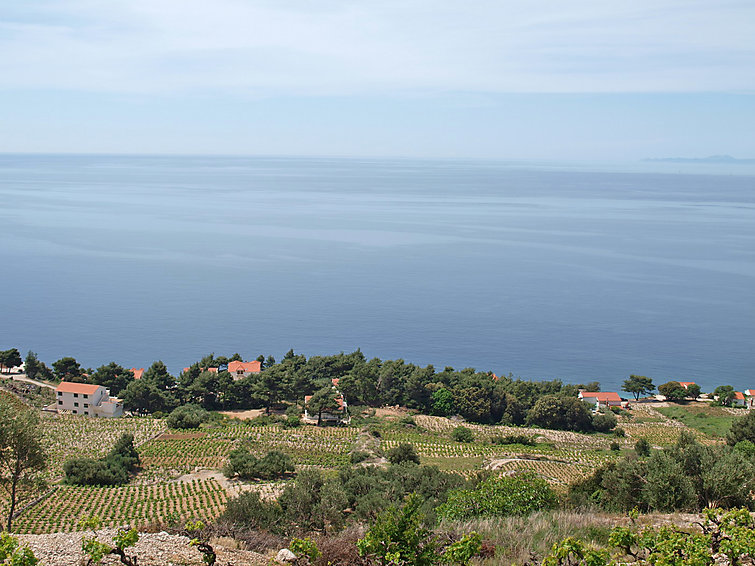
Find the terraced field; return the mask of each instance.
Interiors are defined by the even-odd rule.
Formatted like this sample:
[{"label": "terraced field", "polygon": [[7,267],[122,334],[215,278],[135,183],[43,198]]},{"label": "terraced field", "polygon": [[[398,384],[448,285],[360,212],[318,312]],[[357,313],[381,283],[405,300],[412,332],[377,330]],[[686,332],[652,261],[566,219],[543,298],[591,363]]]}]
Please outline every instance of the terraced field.
[{"label": "terraced field", "polygon": [[225,490],[214,480],[196,480],[189,482],[173,482],[149,486],[99,487],[83,487],[59,486],[51,496],[16,519],[13,531],[20,533],[68,532],[78,530],[78,523],[81,518],[94,514],[100,517],[103,526],[142,525],[165,520],[170,513],[177,513],[182,520],[199,519],[206,521],[214,519],[224,508],[227,496]]},{"label": "terraced field", "polygon": [[[182,519],[210,520],[221,513],[228,495],[223,487],[213,479],[174,481],[179,474],[192,474],[184,478],[207,477],[208,472],[194,473],[198,469],[221,470],[233,448],[245,446],[260,457],[270,450],[279,450],[291,455],[298,469],[313,466],[334,470],[348,464],[351,451],[368,445],[377,446],[384,453],[403,443],[411,443],[420,455],[422,462],[465,475],[485,468],[504,474],[519,470],[533,471],[561,490],[605,463],[618,458],[643,436],[656,446],[673,445],[681,431],[691,431],[704,443],[714,443],[722,440],[688,427],[678,419],[671,419],[649,406],[636,405],[630,413],[622,413],[619,424],[626,432],[626,437],[524,428],[463,424],[474,432],[475,442],[465,443],[452,440],[452,431],[461,423],[447,418],[419,415],[402,420],[400,414],[387,418],[370,418],[359,425],[344,427],[323,427],[305,426],[286,428],[277,423],[262,425],[225,421],[193,431],[168,430],[164,421],[146,418],[108,419],[89,419],[71,415],[43,418],[44,437],[52,458],[45,477],[53,481],[62,474],[62,465],[68,458],[85,456],[95,458],[105,455],[123,432],[134,433],[145,470],[127,487],[110,488],[57,486],[50,498],[23,513],[15,522],[17,532],[32,533],[76,530],[79,518],[92,514],[100,515],[103,525],[142,524],[166,520],[169,514],[175,513]],[[536,445],[495,444],[490,441],[495,435],[526,435],[536,441]],[[269,497],[281,490],[280,482],[274,485],[262,483],[237,487],[271,491]],[[611,443],[618,443],[622,450],[610,450]],[[0,510],[4,504],[0,492]]]},{"label": "terraced field", "polygon": [[263,455],[270,450],[279,450],[291,455],[296,465],[314,465],[326,467],[337,467],[348,462],[348,454],[358,434],[358,428],[336,427],[321,428],[309,426],[287,429],[277,425],[256,426],[242,425],[232,425],[207,430],[197,433],[183,433],[179,431],[171,431],[148,442],[139,449],[144,465],[183,470],[198,467],[221,468],[230,452],[240,446],[248,446],[256,455]]},{"label": "terraced field", "polygon": [[136,446],[165,430],[166,426],[162,419],[140,418],[107,419],[103,418],[84,418],[74,415],[45,415],[42,421],[46,446],[49,454],[48,473],[49,477],[56,477],[62,474],[62,465],[71,457],[84,457],[97,458],[106,455],[121,435],[125,433],[134,434]]}]

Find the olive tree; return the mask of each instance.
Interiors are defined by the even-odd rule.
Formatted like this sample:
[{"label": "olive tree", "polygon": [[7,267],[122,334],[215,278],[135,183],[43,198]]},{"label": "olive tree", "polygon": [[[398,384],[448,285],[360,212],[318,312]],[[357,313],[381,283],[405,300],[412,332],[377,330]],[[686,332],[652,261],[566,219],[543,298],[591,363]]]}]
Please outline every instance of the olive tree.
[{"label": "olive tree", "polygon": [[42,440],[42,431],[39,421],[39,416],[36,411],[28,409],[5,396],[0,396],[0,483],[7,493],[9,498],[9,505],[6,525],[9,532],[12,527],[12,521],[22,488],[32,484],[36,477],[37,472],[45,468],[46,460],[46,454]]}]

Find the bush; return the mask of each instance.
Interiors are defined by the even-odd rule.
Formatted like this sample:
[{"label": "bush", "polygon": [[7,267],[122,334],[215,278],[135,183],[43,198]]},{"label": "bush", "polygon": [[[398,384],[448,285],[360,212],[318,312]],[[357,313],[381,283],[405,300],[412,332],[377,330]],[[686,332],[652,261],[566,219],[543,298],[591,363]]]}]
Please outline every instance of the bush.
[{"label": "bush", "polygon": [[447,502],[438,507],[437,512],[440,517],[456,520],[465,520],[477,517],[486,517],[516,515],[526,515],[535,511],[552,508],[557,505],[557,497],[545,480],[532,473],[501,477],[492,476],[473,489],[462,489],[454,491],[449,494]]},{"label": "bush", "polygon": [[755,457],[755,444],[748,440],[743,440],[738,442],[734,445],[734,449],[740,452],[746,456],[750,458]]},{"label": "bush", "polygon": [[634,449],[638,456],[642,457],[646,457],[650,455],[651,446],[648,440],[644,438],[640,438],[635,444]]},{"label": "bush", "polygon": [[415,419],[411,416],[403,416],[398,422],[405,427],[416,427],[417,425]]},{"label": "bush", "polygon": [[274,528],[280,520],[282,513],[280,507],[277,503],[264,501],[256,491],[247,491],[234,498],[228,500],[224,513],[220,516],[219,520],[241,527],[245,527],[257,530]]},{"label": "bush", "polygon": [[626,432],[623,428],[619,427],[616,427],[613,431],[614,436],[619,437],[624,437],[626,436]]},{"label": "bush", "polygon": [[408,443],[402,443],[389,451],[387,457],[391,464],[398,464],[406,462],[417,464],[420,464],[420,458],[412,444]]},{"label": "bush", "polygon": [[368,459],[372,455],[368,452],[364,451],[355,451],[350,454],[349,459],[352,464],[357,464],[362,462]]},{"label": "bush", "polygon": [[89,485],[110,486],[123,485],[129,482],[129,474],[137,469],[140,463],[140,458],[133,444],[134,437],[130,434],[123,434],[106,457],[98,460],[87,458],[78,458],[69,460],[64,464],[65,480],[67,484],[84,486]]},{"label": "bush", "polygon": [[470,443],[474,441],[474,436],[472,430],[463,426],[459,426],[454,428],[452,434],[452,439],[458,442]]},{"label": "bush", "polygon": [[[571,486],[570,499],[578,504],[586,499],[612,511],[627,511],[637,507],[643,511],[679,511],[698,510],[709,506],[732,507],[754,504],[751,494],[755,485],[755,468],[752,461],[738,451],[726,446],[707,446],[699,444],[691,434],[682,434],[674,446],[660,450],[652,451],[649,456],[641,458],[628,457],[600,468],[591,477]],[[637,452],[644,454],[649,453],[649,445],[645,445],[647,453],[638,440]]]},{"label": "bush", "polygon": [[303,539],[297,538],[292,539],[289,545],[289,550],[298,558],[300,558],[305,555],[311,564],[322,555],[316,543],[308,537]]},{"label": "bush", "polygon": [[17,538],[5,532],[0,532],[0,564],[6,564],[14,566],[36,566],[39,561],[28,546],[20,546]]},{"label": "bush", "polygon": [[202,423],[207,421],[210,413],[198,405],[191,404],[187,404],[174,409],[166,419],[166,423],[170,428],[179,429],[197,429]]},{"label": "bush", "polygon": [[604,413],[600,412],[593,415],[592,420],[592,428],[596,431],[605,433],[617,426],[617,418],[612,412]]},{"label": "bush", "polygon": [[357,542],[357,547],[361,556],[374,557],[382,564],[400,564],[408,566],[431,566],[437,563],[438,557],[436,549],[436,544],[428,530],[422,526],[422,518],[420,512],[421,498],[415,494],[411,494],[407,499],[404,505],[400,508],[392,507],[378,516],[375,522],[363,538]]},{"label": "bush", "polygon": [[620,449],[620,445],[618,442],[614,441],[613,440],[610,444],[610,450],[613,451],[619,451]]},{"label": "bush", "polygon": [[527,446],[536,446],[535,438],[532,436],[520,434],[510,434],[506,435],[495,435],[491,436],[490,441],[492,444],[505,445],[517,444]]},{"label": "bush", "polygon": [[731,426],[726,438],[728,444],[732,446],[736,445],[738,442],[746,440],[755,443],[755,411],[749,411],[746,415],[737,419],[732,422]]},{"label": "bush", "polygon": [[229,461],[224,470],[224,474],[229,478],[237,476],[241,479],[276,479],[281,477],[287,473],[295,471],[294,465],[290,457],[286,454],[279,451],[270,451],[263,458],[259,459],[250,453],[247,449],[240,448],[232,451],[229,455]]}]

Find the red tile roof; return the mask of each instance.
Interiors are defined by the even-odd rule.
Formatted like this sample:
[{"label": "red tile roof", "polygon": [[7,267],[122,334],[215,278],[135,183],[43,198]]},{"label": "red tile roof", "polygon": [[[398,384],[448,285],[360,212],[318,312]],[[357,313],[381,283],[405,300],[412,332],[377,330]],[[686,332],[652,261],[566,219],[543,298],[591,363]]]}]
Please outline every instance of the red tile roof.
[{"label": "red tile roof", "polygon": [[136,379],[141,379],[144,373],[144,368],[131,368],[132,373],[133,372],[135,380]]},{"label": "red tile roof", "polygon": [[621,400],[620,396],[615,392],[581,392],[582,398],[596,398],[600,402],[616,401],[620,402]]},{"label": "red tile roof", "polygon": [[67,393],[92,394],[96,393],[100,386],[99,385],[79,383],[67,382],[61,382],[56,389],[57,392]]},{"label": "red tile roof", "polygon": [[679,384],[686,389],[690,385],[697,384],[694,382],[681,382],[680,380]]},{"label": "red tile roof", "polygon": [[261,372],[261,362],[259,361],[246,362],[238,361],[233,361],[228,364],[228,371],[231,373],[257,373]]},{"label": "red tile roof", "polygon": [[734,398],[738,400],[744,400],[745,398],[742,392],[736,391],[734,394]]},{"label": "red tile roof", "polygon": [[[211,367],[209,368],[201,368],[200,370],[201,372],[208,371],[212,373],[217,373],[219,368],[215,367]],[[185,373],[189,371],[191,367],[187,367],[183,368],[183,373]]]},{"label": "red tile roof", "polygon": [[333,386],[336,387],[338,386],[340,379],[338,378],[332,378],[331,381]]}]

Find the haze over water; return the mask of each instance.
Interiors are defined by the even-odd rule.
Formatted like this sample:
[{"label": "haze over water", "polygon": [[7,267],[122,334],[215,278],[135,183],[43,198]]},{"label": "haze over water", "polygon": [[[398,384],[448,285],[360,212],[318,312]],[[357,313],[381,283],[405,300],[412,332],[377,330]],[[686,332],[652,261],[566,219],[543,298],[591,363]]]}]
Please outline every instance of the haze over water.
[{"label": "haze over water", "polygon": [[649,375],[657,385],[673,378],[699,382],[705,390],[726,382],[742,390],[755,384],[755,170],[744,165],[725,168],[672,164],[633,165],[621,167],[496,162],[222,157],[164,157],[0,155],[1,348],[34,349],[48,364],[66,354],[93,368],[113,360],[126,366],[145,367],[162,358],[174,373],[207,353],[282,356],[289,348],[310,355],[362,349],[365,355],[456,368],[472,367],[534,379],[560,378],[570,382],[601,381],[605,389],[616,389],[629,373]]}]

